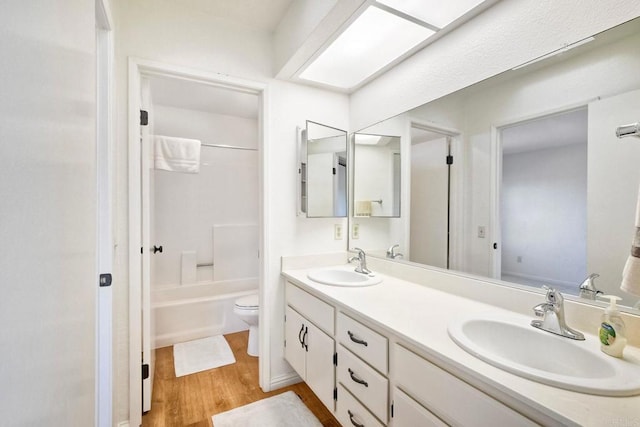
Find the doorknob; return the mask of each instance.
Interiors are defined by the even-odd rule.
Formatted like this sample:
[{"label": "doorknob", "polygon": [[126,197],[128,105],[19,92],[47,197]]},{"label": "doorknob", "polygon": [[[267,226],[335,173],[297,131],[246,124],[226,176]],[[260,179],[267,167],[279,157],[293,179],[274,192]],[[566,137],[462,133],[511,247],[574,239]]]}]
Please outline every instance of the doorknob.
[{"label": "doorknob", "polygon": [[162,245],[160,246],[159,247],[154,245],[152,250],[154,254],[158,252],[162,253],[163,252],[163,248]]}]

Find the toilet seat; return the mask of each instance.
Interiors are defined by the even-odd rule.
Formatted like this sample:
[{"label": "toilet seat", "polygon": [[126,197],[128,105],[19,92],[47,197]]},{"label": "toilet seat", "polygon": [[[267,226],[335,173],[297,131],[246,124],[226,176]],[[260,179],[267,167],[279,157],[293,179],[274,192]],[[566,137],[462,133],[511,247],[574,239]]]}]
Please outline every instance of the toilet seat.
[{"label": "toilet seat", "polygon": [[259,307],[259,298],[258,294],[252,294],[237,299],[235,302],[235,308],[243,310],[257,310]]}]

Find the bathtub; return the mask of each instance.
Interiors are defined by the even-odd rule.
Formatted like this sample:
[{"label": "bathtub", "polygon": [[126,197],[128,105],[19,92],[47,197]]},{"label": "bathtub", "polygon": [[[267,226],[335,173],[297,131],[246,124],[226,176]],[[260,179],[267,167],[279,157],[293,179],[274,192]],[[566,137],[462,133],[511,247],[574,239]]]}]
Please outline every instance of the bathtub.
[{"label": "bathtub", "polygon": [[195,285],[163,287],[151,291],[151,301],[152,317],[154,321],[153,335],[154,349],[168,346],[178,343],[215,335],[232,333],[247,330],[248,326],[233,313],[234,301],[239,297],[253,293],[258,292],[258,278],[199,283]]}]

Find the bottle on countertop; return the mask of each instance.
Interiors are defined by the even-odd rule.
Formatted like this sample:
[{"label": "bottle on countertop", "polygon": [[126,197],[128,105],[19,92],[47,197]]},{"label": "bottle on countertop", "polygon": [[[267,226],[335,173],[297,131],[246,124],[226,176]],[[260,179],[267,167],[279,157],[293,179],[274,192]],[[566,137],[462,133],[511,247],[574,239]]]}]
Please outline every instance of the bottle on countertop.
[{"label": "bottle on countertop", "polygon": [[627,342],[626,335],[625,326],[616,305],[616,301],[621,300],[621,298],[613,295],[598,295],[599,298],[609,299],[610,304],[605,310],[602,316],[601,323],[599,330],[599,337],[601,344],[601,350],[605,353],[611,356],[621,358]]}]

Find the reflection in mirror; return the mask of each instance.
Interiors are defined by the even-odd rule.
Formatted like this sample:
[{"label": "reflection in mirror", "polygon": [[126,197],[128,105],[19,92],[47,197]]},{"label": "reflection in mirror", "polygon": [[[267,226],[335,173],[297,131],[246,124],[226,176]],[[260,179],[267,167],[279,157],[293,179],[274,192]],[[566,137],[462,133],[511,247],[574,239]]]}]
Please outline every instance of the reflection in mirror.
[{"label": "reflection in mirror", "polygon": [[[358,245],[373,255],[383,256],[390,245],[398,243],[405,260],[446,268],[466,273],[500,280],[497,284],[536,287],[545,284],[560,288],[567,295],[578,295],[579,285],[590,274],[600,274],[595,283],[598,290],[623,297],[623,305],[633,306],[638,298],[620,290],[622,273],[633,237],[635,212],[640,176],[640,142],[637,138],[617,139],[615,132],[617,126],[640,121],[640,56],[637,47],[640,43],[640,18],[595,36],[593,40],[576,48],[523,67],[516,68],[361,131],[369,134],[391,122],[413,132],[403,132],[401,144],[411,148],[403,159],[403,207],[401,219],[382,219],[389,225],[379,224],[370,230],[361,227]],[[421,135],[413,129],[416,122],[428,129],[451,131],[454,162],[450,169],[448,204],[443,201],[447,193],[420,198],[425,186],[435,179],[419,169],[426,160],[443,157],[444,150],[432,155],[417,139],[436,140],[447,135]],[[427,235],[419,219],[430,215],[440,218],[441,225],[448,218],[449,233],[444,225],[426,226],[450,237],[429,250],[429,244],[437,240],[436,234]],[[441,247],[449,245],[449,256]]]},{"label": "reflection in mirror", "polygon": [[354,217],[400,217],[401,198],[400,194],[401,186],[401,156],[400,137],[355,133],[353,137],[354,145]]},{"label": "reflection in mirror", "polygon": [[306,140],[303,140],[302,149],[304,159],[301,163],[302,199],[302,211],[307,213],[307,217],[347,217],[347,135],[346,131],[341,130],[307,120],[306,125]]}]

